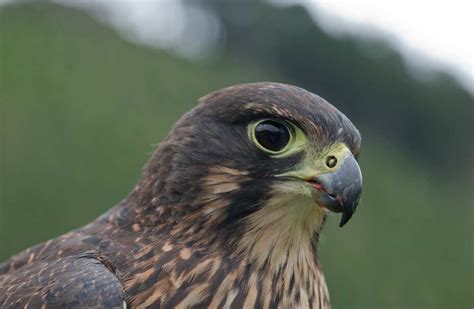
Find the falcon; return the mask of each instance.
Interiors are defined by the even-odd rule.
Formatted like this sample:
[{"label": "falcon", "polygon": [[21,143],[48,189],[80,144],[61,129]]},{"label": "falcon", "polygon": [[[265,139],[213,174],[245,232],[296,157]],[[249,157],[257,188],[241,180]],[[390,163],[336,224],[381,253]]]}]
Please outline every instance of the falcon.
[{"label": "falcon", "polygon": [[360,134],[348,118],[322,98],[298,87],[275,83],[256,83],[233,86],[212,93],[200,99],[198,105],[179,120],[156,150],[144,168],[141,178],[130,194],[116,206],[88,225],[25,250],[0,265],[0,308],[102,307],[107,308],[322,308],[330,307],[328,291],[318,258],[318,239],[329,212],[342,213],[340,226],[346,224],[355,211],[361,194],[362,176],[356,159],[360,148]]}]

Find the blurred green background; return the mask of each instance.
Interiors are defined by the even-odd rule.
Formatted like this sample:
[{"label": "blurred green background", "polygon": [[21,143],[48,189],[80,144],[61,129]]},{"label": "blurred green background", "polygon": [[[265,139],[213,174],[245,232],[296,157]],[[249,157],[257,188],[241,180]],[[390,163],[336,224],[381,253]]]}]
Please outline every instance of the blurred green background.
[{"label": "blurred green background", "polygon": [[[10,5],[0,10],[0,261],[25,248],[85,224],[116,204],[131,190],[154,147],[167,133],[174,122],[208,92],[237,83],[264,81],[275,81],[295,84],[321,95],[345,113],[361,131],[363,138],[361,165],[364,175],[364,191],[362,201],[353,220],[343,229],[337,228],[338,218],[329,219],[321,244],[322,262],[328,282],[334,308],[360,307],[472,308],[474,304],[473,195],[474,175],[473,123],[474,101],[472,95],[461,87],[448,74],[433,72],[424,80],[414,78],[398,53],[383,41],[349,36],[333,38],[319,28],[301,6],[276,7],[264,2],[241,4],[235,1],[194,2],[218,15],[226,38],[211,55],[199,61],[186,60],[163,50],[132,44],[84,12],[45,3]],[[240,15],[252,18],[236,19],[236,12]]]}]

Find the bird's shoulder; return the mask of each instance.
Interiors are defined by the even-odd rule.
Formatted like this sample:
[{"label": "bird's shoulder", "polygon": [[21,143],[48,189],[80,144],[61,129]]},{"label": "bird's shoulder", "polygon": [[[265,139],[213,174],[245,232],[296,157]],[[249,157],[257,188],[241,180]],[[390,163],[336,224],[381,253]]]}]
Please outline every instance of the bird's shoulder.
[{"label": "bird's shoulder", "polygon": [[77,230],[29,248],[18,254],[0,265],[0,307],[23,307],[27,305],[33,307],[40,307],[44,305],[48,307],[112,307],[121,306],[125,298],[124,293],[115,264],[114,255],[110,259],[105,252],[114,251],[116,245],[105,237],[89,234],[81,230]]},{"label": "bird's shoulder", "polygon": [[101,256],[93,252],[87,252],[80,254],[62,257],[52,260],[40,260],[32,261],[19,268],[0,276],[0,307],[57,307],[117,307],[122,306],[125,298],[121,283],[110,264]]}]

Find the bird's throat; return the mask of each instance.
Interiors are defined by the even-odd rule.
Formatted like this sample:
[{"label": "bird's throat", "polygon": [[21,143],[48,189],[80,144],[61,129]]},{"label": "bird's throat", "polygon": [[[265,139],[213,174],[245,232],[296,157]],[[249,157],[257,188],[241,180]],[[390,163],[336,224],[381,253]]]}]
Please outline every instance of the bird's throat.
[{"label": "bird's throat", "polygon": [[313,203],[314,202],[304,197],[298,198],[299,197],[281,195],[281,196],[270,199],[264,207],[248,216],[246,219],[246,231],[243,235],[238,244],[239,251],[245,253],[253,262],[262,267],[267,266],[271,268],[278,268],[285,264],[302,263],[307,265],[316,262],[318,236],[326,217],[325,211]]}]

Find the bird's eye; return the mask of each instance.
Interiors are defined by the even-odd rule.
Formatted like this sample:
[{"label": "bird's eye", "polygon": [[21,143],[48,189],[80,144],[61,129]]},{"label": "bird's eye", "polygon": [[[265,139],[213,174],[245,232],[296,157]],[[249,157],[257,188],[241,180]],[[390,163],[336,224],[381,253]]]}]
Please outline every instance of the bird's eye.
[{"label": "bird's eye", "polygon": [[254,133],[254,137],[258,145],[265,150],[271,153],[275,154],[280,153],[285,150],[286,146],[289,144],[291,137],[291,133],[288,127],[284,123],[272,120],[265,120],[260,122],[255,126]]}]

